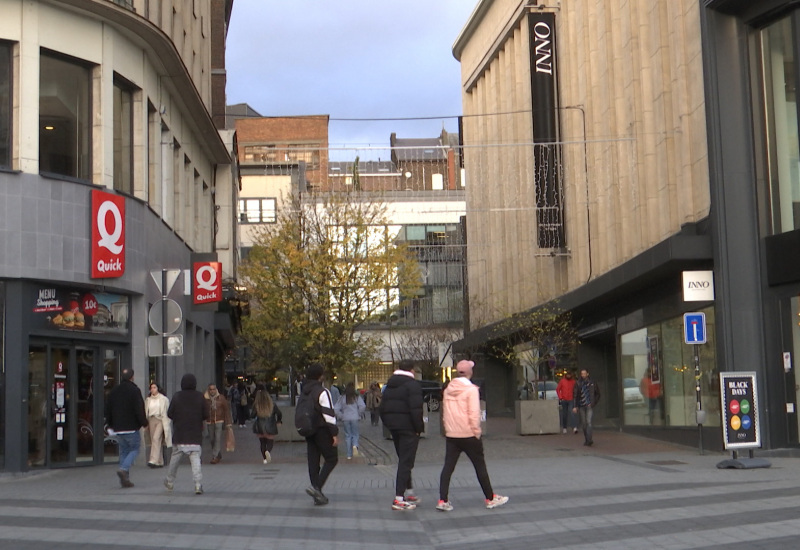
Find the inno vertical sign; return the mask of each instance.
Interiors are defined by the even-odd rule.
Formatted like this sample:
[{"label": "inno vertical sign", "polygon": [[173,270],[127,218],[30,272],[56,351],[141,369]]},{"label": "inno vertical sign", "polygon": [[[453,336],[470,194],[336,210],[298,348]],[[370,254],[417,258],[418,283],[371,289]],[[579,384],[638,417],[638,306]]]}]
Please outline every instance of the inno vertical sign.
[{"label": "inno vertical sign", "polygon": [[558,142],[557,79],[557,58],[555,24],[555,14],[544,12],[529,13],[529,23],[531,78],[531,91],[534,152],[535,169],[534,174],[535,179],[534,184],[537,214],[538,243],[540,248],[561,248],[566,246],[564,230],[562,194],[560,172],[561,155]]}]

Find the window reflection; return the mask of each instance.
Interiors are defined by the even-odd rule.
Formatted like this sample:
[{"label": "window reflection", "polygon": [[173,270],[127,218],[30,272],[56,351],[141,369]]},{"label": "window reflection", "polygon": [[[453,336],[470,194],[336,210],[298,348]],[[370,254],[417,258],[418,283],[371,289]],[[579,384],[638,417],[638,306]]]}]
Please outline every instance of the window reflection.
[{"label": "window reflection", "polygon": [[[679,316],[620,336],[621,349],[622,389],[624,404],[624,423],[631,426],[696,426],[696,414],[697,402],[693,346],[684,343],[683,326],[683,317]],[[718,426],[720,421],[719,406],[719,379],[715,356],[714,329],[714,308],[702,309],[706,316],[708,342],[698,346],[700,361],[700,381],[702,409],[708,412],[704,426]]]},{"label": "window reflection", "polygon": [[798,140],[798,128],[795,81],[796,75],[796,65],[792,46],[793,32],[790,18],[785,18],[762,30],[761,37],[764,98],[765,102],[768,151],[768,165],[770,185],[770,195],[773,233],[781,233],[800,228],[800,144]]}]

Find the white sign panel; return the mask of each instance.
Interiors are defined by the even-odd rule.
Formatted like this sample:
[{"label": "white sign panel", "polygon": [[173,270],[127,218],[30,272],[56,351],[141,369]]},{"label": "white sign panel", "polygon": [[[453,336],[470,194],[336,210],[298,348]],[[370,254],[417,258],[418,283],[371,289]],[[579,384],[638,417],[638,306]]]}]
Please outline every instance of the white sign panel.
[{"label": "white sign panel", "polygon": [[714,292],[713,271],[684,271],[682,275],[683,301],[714,301]]}]

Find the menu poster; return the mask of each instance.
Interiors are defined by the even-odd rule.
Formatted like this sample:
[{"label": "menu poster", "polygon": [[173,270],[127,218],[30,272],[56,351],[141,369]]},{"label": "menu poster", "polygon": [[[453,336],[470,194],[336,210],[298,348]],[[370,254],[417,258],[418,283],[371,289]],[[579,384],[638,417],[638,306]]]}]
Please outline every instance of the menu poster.
[{"label": "menu poster", "polygon": [[129,297],[104,293],[98,293],[51,286],[49,287],[38,287],[35,292],[32,310],[34,328],[67,331],[80,331],[96,333],[127,333],[129,328],[128,316],[129,310]]}]

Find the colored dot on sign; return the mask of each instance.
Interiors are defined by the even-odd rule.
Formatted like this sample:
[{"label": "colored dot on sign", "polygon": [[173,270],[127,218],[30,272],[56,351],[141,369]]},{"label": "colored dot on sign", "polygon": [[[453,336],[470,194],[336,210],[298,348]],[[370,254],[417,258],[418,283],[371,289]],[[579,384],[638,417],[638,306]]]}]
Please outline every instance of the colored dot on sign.
[{"label": "colored dot on sign", "polygon": [[739,430],[741,426],[741,421],[739,417],[740,416],[735,415],[733,416],[732,416],[730,421],[731,427],[734,430]]},{"label": "colored dot on sign", "polygon": [[745,431],[750,429],[752,425],[752,421],[750,416],[748,415],[743,415],[742,418],[742,427]]},{"label": "colored dot on sign", "polygon": [[751,406],[750,405],[749,400],[745,399],[743,399],[740,404],[740,408],[742,413],[745,414],[749,414]]},{"label": "colored dot on sign", "polygon": [[738,414],[740,411],[740,405],[738,401],[736,400],[732,400],[729,405],[729,409],[732,414]]}]

